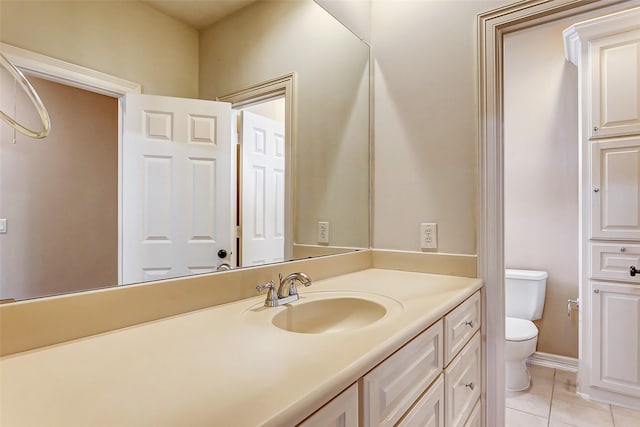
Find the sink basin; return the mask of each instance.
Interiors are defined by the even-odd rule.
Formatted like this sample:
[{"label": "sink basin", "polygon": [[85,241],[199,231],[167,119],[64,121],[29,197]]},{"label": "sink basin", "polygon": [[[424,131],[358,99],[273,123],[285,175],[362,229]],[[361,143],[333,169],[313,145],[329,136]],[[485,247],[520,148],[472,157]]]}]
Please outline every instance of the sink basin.
[{"label": "sink basin", "polygon": [[306,333],[311,334],[337,332],[355,329],[367,326],[382,318],[387,313],[387,309],[382,305],[370,300],[356,297],[337,297],[304,302],[300,302],[287,305],[285,309],[274,316],[271,322],[277,327],[291,332]]}]

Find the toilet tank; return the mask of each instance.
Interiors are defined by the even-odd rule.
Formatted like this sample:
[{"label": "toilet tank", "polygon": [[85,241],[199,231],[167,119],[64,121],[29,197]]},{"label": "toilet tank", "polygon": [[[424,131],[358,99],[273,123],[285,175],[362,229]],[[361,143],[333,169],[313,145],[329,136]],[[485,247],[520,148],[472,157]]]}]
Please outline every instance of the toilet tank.
[{"label": "toilet tank", "polygon": [[541,319],[544,303],[546,288],[547,273],[543,271],[525,270],[505,269],[505,300],[506,316],[532,320]]}]

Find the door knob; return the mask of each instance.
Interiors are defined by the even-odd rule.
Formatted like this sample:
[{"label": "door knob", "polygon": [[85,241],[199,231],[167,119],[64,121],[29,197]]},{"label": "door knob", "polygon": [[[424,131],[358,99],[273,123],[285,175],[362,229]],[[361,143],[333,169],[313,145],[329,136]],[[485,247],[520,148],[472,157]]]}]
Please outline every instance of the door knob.
[{"label": "door knob", "polygon": [[223,259],[227,257],[228,254],[226,250],[224,249],[220,249],[217,253],[218,257]]}]

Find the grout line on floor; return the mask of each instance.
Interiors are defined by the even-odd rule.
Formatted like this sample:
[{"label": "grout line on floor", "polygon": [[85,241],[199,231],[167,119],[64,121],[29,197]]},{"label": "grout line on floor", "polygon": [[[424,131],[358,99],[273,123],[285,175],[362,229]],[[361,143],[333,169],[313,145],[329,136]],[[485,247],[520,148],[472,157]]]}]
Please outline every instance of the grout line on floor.
[{"label": "grout line on floor", "polygon": [[552,409],[554,395],[555,391],[555,386],[556,382],[555,379],[557,371],[557,369],[553,369],[552,382],[552,387],[549,405],[549,408],[547,418],[547,427],[549,427],[550,423],[551,407]]}]

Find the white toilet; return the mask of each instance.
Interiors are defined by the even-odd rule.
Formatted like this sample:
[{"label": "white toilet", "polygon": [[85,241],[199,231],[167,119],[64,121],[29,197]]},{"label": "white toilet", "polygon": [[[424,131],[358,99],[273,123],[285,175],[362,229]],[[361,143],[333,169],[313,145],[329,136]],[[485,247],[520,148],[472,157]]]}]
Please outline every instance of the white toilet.
[{"label": "white toilet", "polygon": [[538,331],[532,320],[540,319],[542,315],[546,289],[547,272],[541,271],[506,269],[505,274],[505,300],[506,314],[505,335],[506,388],[510,391],[519,391],[527,389],[530,383],[530,376],[525,362],[526,358],[535,352],[537,343]]}]

